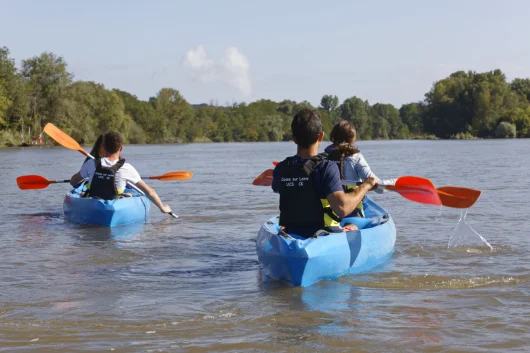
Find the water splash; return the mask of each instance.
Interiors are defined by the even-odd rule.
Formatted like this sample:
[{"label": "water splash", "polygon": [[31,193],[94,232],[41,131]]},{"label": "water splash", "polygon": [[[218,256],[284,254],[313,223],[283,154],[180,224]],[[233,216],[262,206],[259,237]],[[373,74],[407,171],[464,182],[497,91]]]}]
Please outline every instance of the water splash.
[{"label": "water splash", "polygon": [[483,237],[477,232],[467,223],[466,218],[468,209],[462,209],[459,220],[448,243],[448,248],[453,248],[465,246],[475,245],[480,247],[485,246],[492,250],[493,248],[484,237]]}]

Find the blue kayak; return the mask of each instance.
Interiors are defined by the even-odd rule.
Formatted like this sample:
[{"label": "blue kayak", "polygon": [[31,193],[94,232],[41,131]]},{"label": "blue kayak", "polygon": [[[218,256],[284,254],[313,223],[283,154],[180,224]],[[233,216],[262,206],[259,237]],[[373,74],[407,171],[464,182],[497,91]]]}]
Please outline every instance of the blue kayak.
[{"label": "blue kayak", "polygon": [[279,233],[278,217],[271,218],[263,225],[258,234],[256,246],[259,261],[265,274],[274,279],[286,281],[294,286],[309,286],[321,280],[332,280],[347,274],[355,274],[369,270],[383,263],[392,256],[395,248],[396,236],[395,224],[389,214],[379,205],[368,197],[364,197],[365,218],[352,217],[344,219],[340,224],[354,223],[360,230],[338,233],[329,233],[329,235],[320,235],[316,238],[304,238],[295,234]]},{"label": "blue kayak", "polygon": [[80,196],[81,188],[77,188],[67,193],[64,200],[63,209],[66,219],[74,223],[95,225],[107,227],[111,227],[128,224],[143,222],[147,220],[150,208],[150,202],[148,198],[133,190],[126,189],[125,192],[133,193],[133,197],[129,197],[110,200],[106,200],[91,198],[85,198]]}]

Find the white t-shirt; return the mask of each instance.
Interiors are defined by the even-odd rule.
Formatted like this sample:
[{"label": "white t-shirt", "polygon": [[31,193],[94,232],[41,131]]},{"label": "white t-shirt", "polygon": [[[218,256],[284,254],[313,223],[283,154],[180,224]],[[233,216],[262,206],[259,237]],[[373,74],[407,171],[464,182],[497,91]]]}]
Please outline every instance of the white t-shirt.
[{"label": "white t-shirt", "polygon": [[[121,193],[125,189],[127,181],[132,182],[130,183],[135,184],[141,180],[140,176],[136,169],[130,164],[126,162],[116,173],[115,178],[115,182],[117,190]],[[80,175],[84,178],[89,178],[89,182],[91,183],[96,167],[96,161],[91,159],[84,163],[80,171]],[[110,167],[116,164],[119,160],[110,161],[106,158],[102,158],[101,163],[103,167]]]},{"label": "white t-shirt", "polygon": [[[360,152],[344,159],[344,175],[346,180],[361,181],[361,182],[365,180],[369,177],[376,179],[378,184],[383,185],[395,185],[396,179],[380,180],[372,171],[368,164],[363,155]],[[381,193],[385,192],[385,189],[376,189],[376,193]]]}]

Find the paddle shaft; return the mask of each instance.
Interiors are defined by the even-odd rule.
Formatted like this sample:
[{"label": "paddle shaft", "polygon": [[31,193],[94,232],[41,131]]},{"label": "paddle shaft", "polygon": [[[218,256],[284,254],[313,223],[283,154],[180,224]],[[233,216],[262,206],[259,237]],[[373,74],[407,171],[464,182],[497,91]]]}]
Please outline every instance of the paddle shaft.
[{"label": "paddle shaft", "polygon": [[[359,186],[363,183],[361,182],[349,180],[341,180],[341,184],[343,185],[352,186]],[[394,185],[387,185],[377,184],[376,188],[378,189],[382,189],[391,191],[394,189]]]},{"label": "paddle shaft", "polygon": [[48,181],[51,185],[51,183],[68,183],[71,181],[69,180],[50,180]]},{"label": "paddle shaft", "polygon": [[[63,180],[49,180],[45,181],[49,184],[58,183],[70,183],[71,180],[67,179]],[[142,179],[152,179],[152,178],[151,177],[141,176]],[[137,191],[142,192],[141,190],[137,190]],[[154,180],[159,180],[157,179],[153,179]]]}]

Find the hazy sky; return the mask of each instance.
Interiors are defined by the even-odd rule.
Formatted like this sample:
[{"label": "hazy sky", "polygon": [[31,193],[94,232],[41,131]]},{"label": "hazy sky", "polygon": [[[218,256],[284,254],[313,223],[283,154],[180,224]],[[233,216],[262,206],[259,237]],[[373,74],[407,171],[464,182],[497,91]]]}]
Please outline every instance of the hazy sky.
[{"label": "hazy sky", "polygon": [[230,101],[250,101],[263,98],[279,101],[285,99],[306,100],[318,105],[323,94],[335,94],[342,100],[355,95],[372,103],[379,102],[396,104],[421,100],[434,82],[458,70],[484,71],[501,68],[509,78],[530,76],[530,0],[486,0],[431,1],[425,0],[359,1],[333,0],[324,5],[324,0],[268,1],[233,0],[127,0],[0,0],[0,46],[7,46],[19,65],[21,60],[49,51],[64,57],[76,79],[100,82],[108,88],[118,88],[135,94],[142,99],[147,99],[163,87],[177,88],[190,103],[200,103],[215,99],[221,104]]}]

